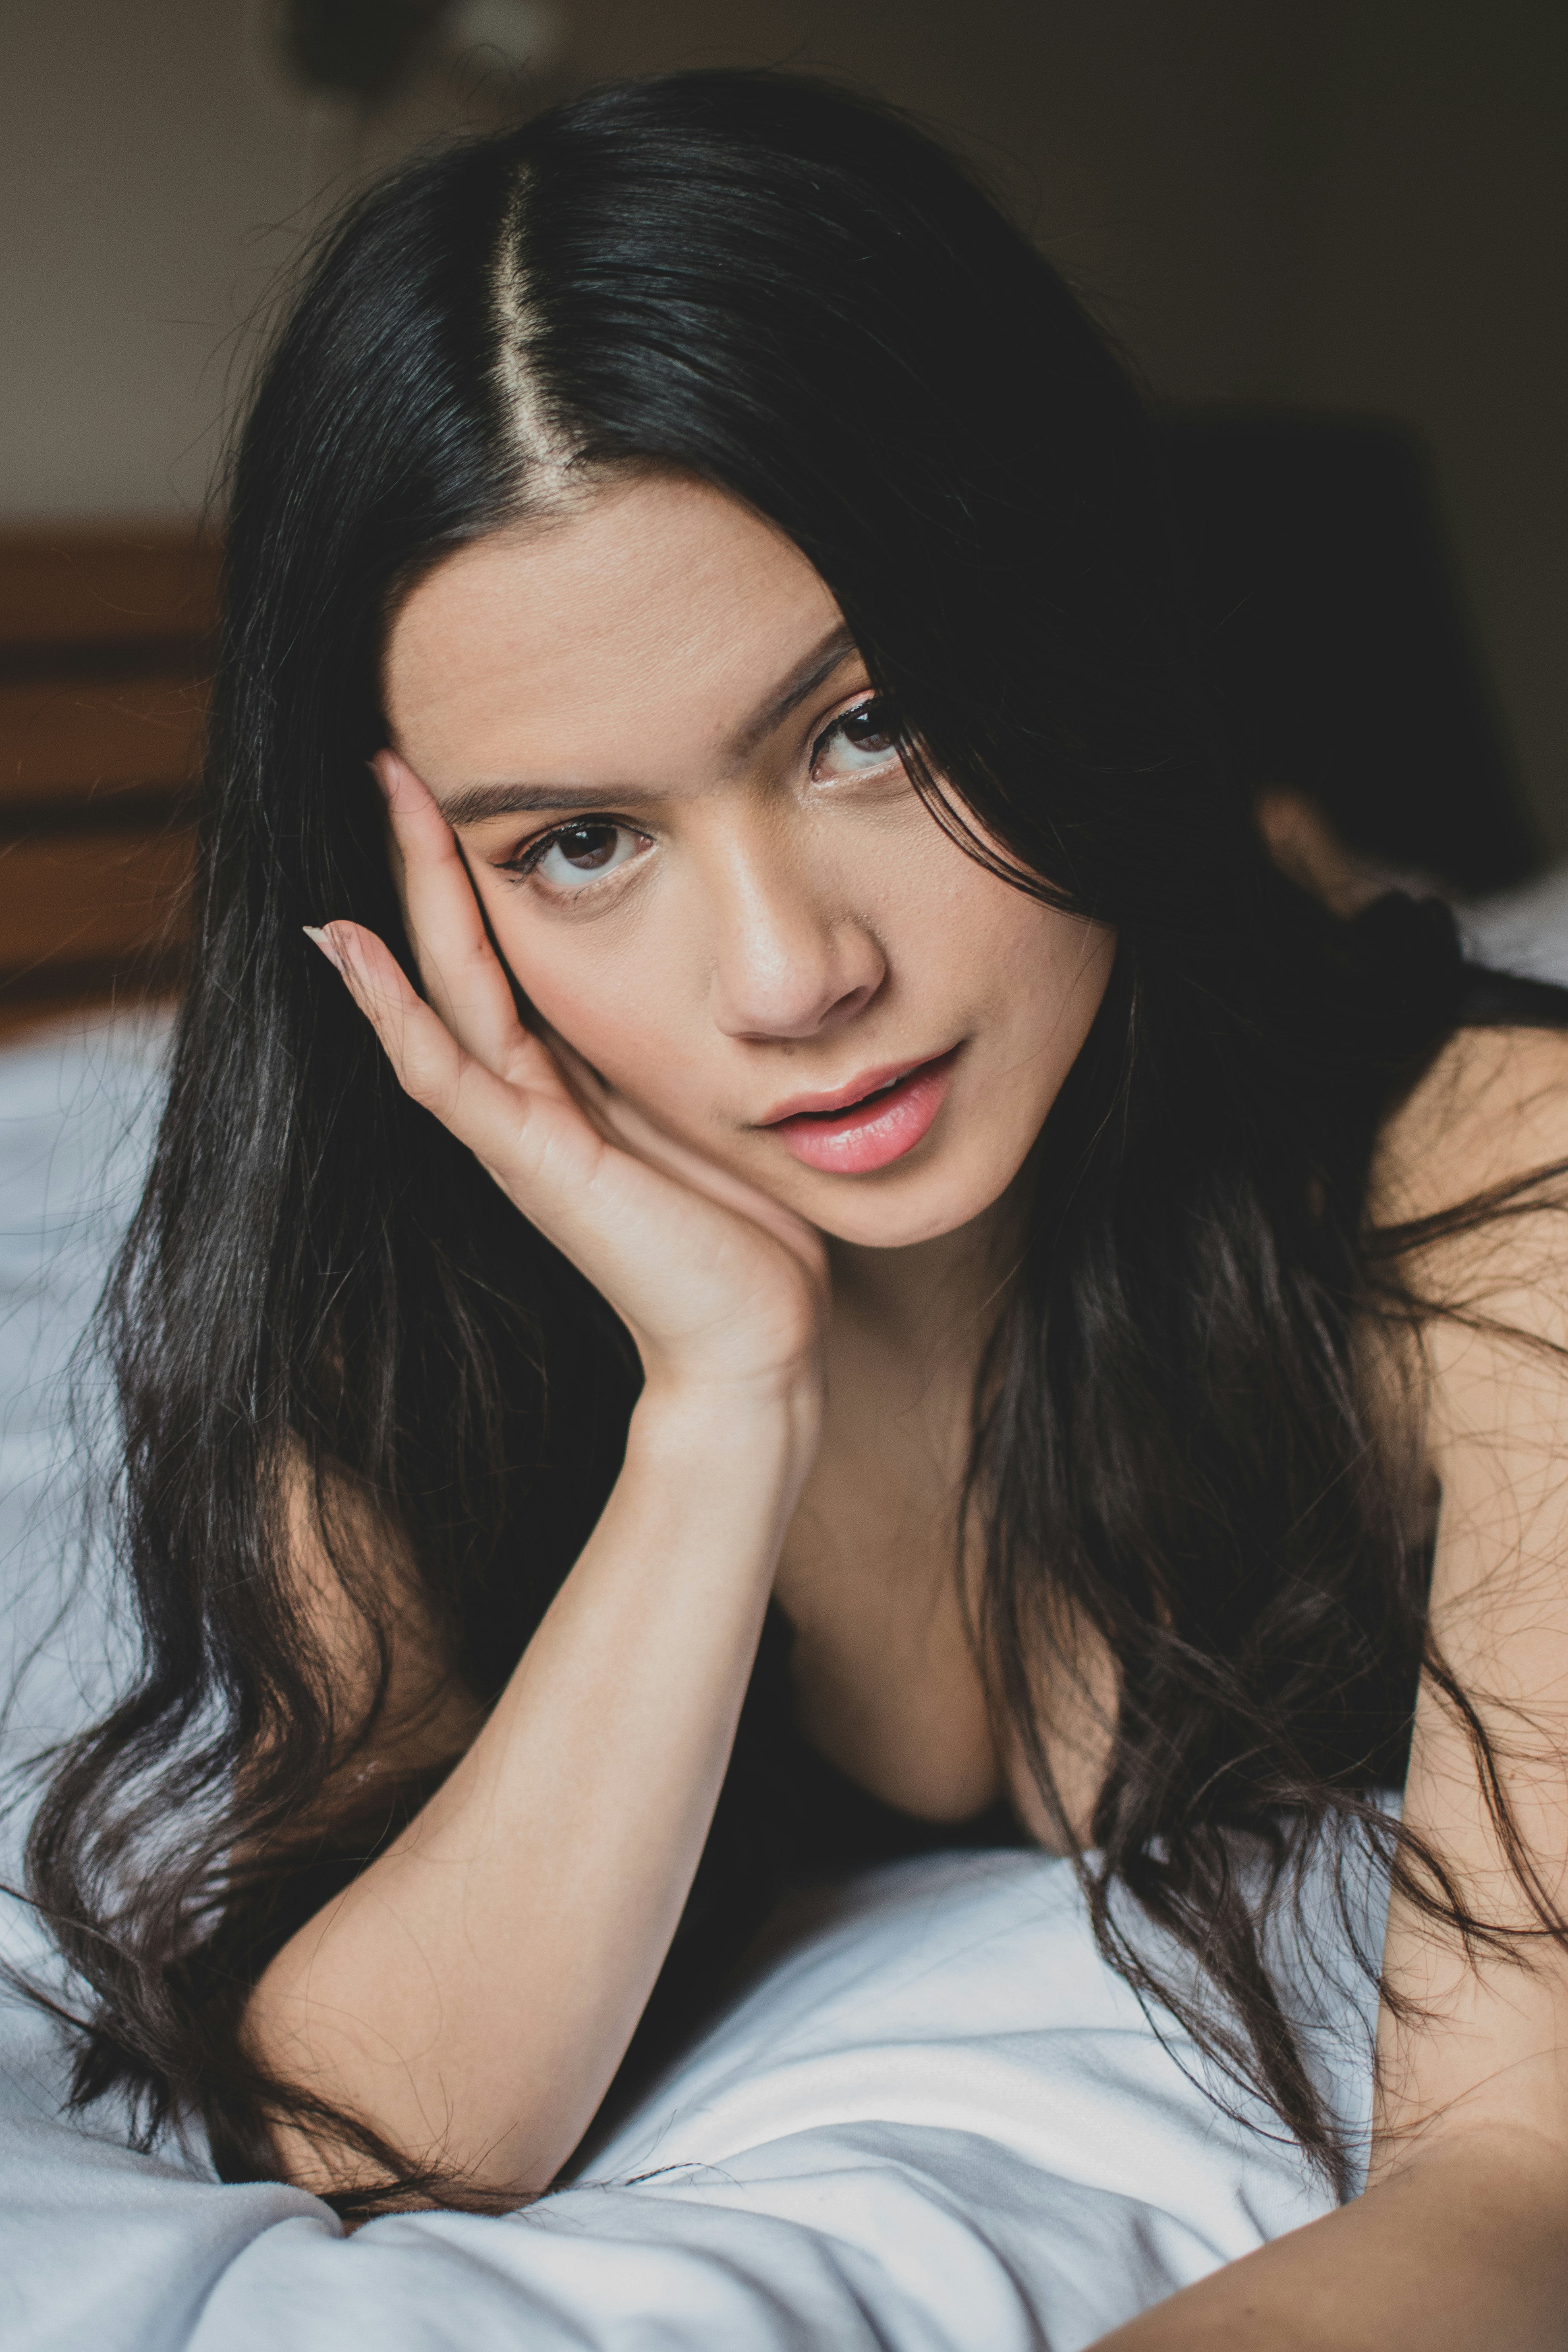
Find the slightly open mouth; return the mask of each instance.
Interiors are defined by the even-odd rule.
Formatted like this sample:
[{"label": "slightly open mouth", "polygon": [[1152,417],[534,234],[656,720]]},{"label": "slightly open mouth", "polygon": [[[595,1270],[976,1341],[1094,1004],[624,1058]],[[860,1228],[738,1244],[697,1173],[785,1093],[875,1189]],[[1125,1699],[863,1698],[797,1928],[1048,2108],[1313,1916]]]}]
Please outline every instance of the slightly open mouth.
[{"label": "slightly open mouth", "polygon": [[925,1063],[870,1090],[865,1095],[833,1109],[796,1113],[795,1117],[825,1126],[837,1122],[893,1094],[934,1064]]},{"label": "slightly open mouth", "polygon": [[840,1175],[870,1173],[905,1156],[924,1138],[941,1109],[960,1047],[956,1047],[885,1081],[851,1101],[827,1109],[799,1111],[770,1123],[764,1131],[777,1136],[801,1163]]}]

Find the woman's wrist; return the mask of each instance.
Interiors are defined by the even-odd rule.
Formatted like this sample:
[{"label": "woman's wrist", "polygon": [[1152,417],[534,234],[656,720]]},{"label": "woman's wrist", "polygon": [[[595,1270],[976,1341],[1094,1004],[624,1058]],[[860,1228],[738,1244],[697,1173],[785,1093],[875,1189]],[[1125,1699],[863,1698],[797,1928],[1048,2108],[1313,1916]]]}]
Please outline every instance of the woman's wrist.
[{"label": "woman's wrist", "polygon": [[627,1464],[700,1477],[706,1485],[737,1479],[788,1493],[791,1506],[814,1460],[820,1434],[823,1407],[820,1381],[805,1378],[763,1387],[649,1380],[635,1409],[628,1434]]}]

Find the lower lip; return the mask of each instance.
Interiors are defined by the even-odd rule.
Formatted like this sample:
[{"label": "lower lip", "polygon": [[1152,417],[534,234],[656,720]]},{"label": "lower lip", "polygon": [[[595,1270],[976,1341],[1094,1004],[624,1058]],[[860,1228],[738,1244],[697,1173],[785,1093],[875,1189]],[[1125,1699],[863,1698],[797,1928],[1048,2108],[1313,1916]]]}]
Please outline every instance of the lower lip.
[{"label": "lower lip", "polygon": [[913,1070],[890,1089],[829,1115],[802,1114],[774,1123],[765,1131],[778,1136],[795,1158],[806,1166],[837,1174],[862,1174],[883,1169],[907,1155],[926,1136],[944,1101],[958,1048]]}]

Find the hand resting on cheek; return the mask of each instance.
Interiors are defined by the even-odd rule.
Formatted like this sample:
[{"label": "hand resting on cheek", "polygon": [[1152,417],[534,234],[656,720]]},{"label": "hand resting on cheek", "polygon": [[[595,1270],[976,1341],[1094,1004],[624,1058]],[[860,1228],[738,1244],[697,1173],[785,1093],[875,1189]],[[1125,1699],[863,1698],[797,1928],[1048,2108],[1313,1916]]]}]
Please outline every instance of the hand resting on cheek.
[{"label": "hand resting on cheek", "polygon": [[679,1143],[613,1093],[566,1045],[529,1033],[519,1018],[510,981],[492,949],[458,844],[424,786],[397,754],[384,751],[374,764],[387,806],[407,928],[428,1002],[421,1001],[384,944],[362,926],[340,919],[312,932],[375,1030],[402,1086],[469,1148],[510,1200],[595,1284],[632,1331],[652,1385],[721,1385],[731,1401],[814,1395],[826,1286],[824,1242],[802,1219]]}]

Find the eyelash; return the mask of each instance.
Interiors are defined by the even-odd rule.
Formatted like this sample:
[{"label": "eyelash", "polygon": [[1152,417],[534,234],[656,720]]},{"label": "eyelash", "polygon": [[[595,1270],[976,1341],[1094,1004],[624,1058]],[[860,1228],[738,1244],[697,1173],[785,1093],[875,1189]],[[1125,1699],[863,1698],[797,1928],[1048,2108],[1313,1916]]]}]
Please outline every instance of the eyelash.
[{"label": "eyelash", "polygon": [[[552,845],[566,835],[584,827],[615,826],[640,835],[640,828],[607,811],[585,813],[566,824],[553,827],[527,845],[513,859],[495,861],[496,869],[521,881],[531,876]],[[826,744],[853,720],[878,707],[882,698],[872,694],[837,714],[819,733],[811,746],[809,767],[813,772]]]},{"label": "eyelash", "polygon": [[[872,692],[857,703],[838,713],[822,730],[813,743],[810,755],[810,769],[814,772],[825,747],[837,732],[845,729],[855,719],[884,707],[886,698]],[[888,756],[888,765],[896,761],[899,756],[895,741],[894,748]]]},{"label": "eyelash", "polygon": [[569,824],[556,826],[530,843],[514,858],[494,861],[497,870],[524,879],[531,875],[555,843],[574,831],[595,827],[612,826],[642,835],[641,829],[606,812],[589,812],[576,818]]}]

